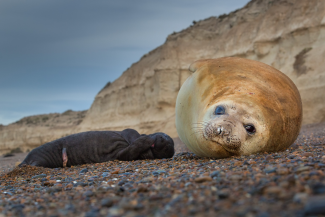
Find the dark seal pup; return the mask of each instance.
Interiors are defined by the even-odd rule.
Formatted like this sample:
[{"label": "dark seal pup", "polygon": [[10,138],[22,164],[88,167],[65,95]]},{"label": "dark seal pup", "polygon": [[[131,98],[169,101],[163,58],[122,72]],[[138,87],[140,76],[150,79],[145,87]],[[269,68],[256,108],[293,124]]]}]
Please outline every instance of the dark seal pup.
[{"label": "dark seal pup", "polygon": [[154,159],[171,158],[174,154],[174,142],[169,136],[163,133],[158,133],[147,135],[143,134],[141,135],[135,130],[131,129],[127,129],[122,131],[92,131],[75,134],[65,137],[56,140],[42,145],[32,150],[19,166],[29,165],[53,168],[77,165],[91,163],[99,163],[114,160],[130,161],[144,159]]}]

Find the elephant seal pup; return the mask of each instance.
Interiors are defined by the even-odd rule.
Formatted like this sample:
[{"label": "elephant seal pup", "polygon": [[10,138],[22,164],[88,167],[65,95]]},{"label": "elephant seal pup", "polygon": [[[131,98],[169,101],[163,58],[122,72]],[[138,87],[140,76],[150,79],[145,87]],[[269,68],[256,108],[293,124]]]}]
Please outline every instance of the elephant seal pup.
[{"label": "elephant seal pup", "polygon": [[127,129],[122,131],[92,131],[75,134],[65,137],[56,140],[42,145],[34,149],[30,152],[19,166],[29,165],[53,168],[77,165],[91,163],[98,163],[115,160],[129,161],[143,159],[154,159],[171,158],[174,154],[174,142],[169,136],[163,133],[157,133],[148,135],[140,134],[135,130],[131,129]]},{"label": "elephant seal pup", "polygon": [[294,83],[283,73],[263,63],[247,59],[231,57],[224,58],[200,60],[193,63],[189,69],[193,73],[183,84],[178,94],[176,104],[176,126],[179,137],[186,144],[189,149],[199,156],[221,158],[237,155],[249,155],[254,153],[285,150],[294,142],[300,131],[302,119],[302,105],[300,95]]}]

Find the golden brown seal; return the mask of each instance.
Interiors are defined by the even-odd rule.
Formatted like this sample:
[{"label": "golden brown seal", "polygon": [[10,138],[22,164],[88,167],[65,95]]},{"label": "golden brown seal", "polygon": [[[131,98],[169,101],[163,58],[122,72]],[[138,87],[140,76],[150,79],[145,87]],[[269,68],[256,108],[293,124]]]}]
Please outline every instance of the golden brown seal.
[{"label": "golden brown seal", "polygon": [[302,120],[302,105],[300,95],[294,83],[283,73],[263,63],[247,59],[231,57],[201,60],[192,63],[189,70],[193,73],[182,86],[178,94],[176,104],[176,127],[180,138],[192,152],[200,156],[221,158],[233,155],[247,155],[259,152],[286,150],[295,140],[299,133]]}]

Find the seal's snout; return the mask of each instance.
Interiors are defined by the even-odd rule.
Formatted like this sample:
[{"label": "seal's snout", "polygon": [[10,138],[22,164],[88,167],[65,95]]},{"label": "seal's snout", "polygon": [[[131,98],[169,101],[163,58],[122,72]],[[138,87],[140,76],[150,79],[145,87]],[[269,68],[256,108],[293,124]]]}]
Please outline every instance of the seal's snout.
[{"label": "seal's snout", "polygon": [[216,125],[212,123],[210,123],[205,129],[205,134],[206,136],[211,138],[216,137],[222,137],[231,135],[232,131],[232,126],[230,125]]},{"label": "seal's snout", "polygon": [[222,126],[218,126],[214,132],[215,136],[227,136],[231,134],[231,128],[224,127]]}]

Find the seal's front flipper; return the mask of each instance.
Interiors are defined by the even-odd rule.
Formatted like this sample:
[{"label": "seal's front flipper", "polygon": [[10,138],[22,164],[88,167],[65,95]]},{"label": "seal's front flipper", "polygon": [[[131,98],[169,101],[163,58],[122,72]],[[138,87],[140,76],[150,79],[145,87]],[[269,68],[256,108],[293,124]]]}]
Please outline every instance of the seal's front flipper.
[{"label": "seal's front flipper", "polygon": [[132,129],[126,129],[121,132],[121,136],[126,140],[129,145],[131,145],[134,141],[140,137],[140,135],[136,130]]},{"label": "seal's front flipper", "polygon": [[19,168],[27,166],[28,164],[23,161],[23,162],[18,165],[18,167],[21,167]]},{"label": "seal's front flipper", "polygon": [[66,153],[66,148],[63,148],[62,151],[63,167],[66,167],[68,160],[67,151]]}]

